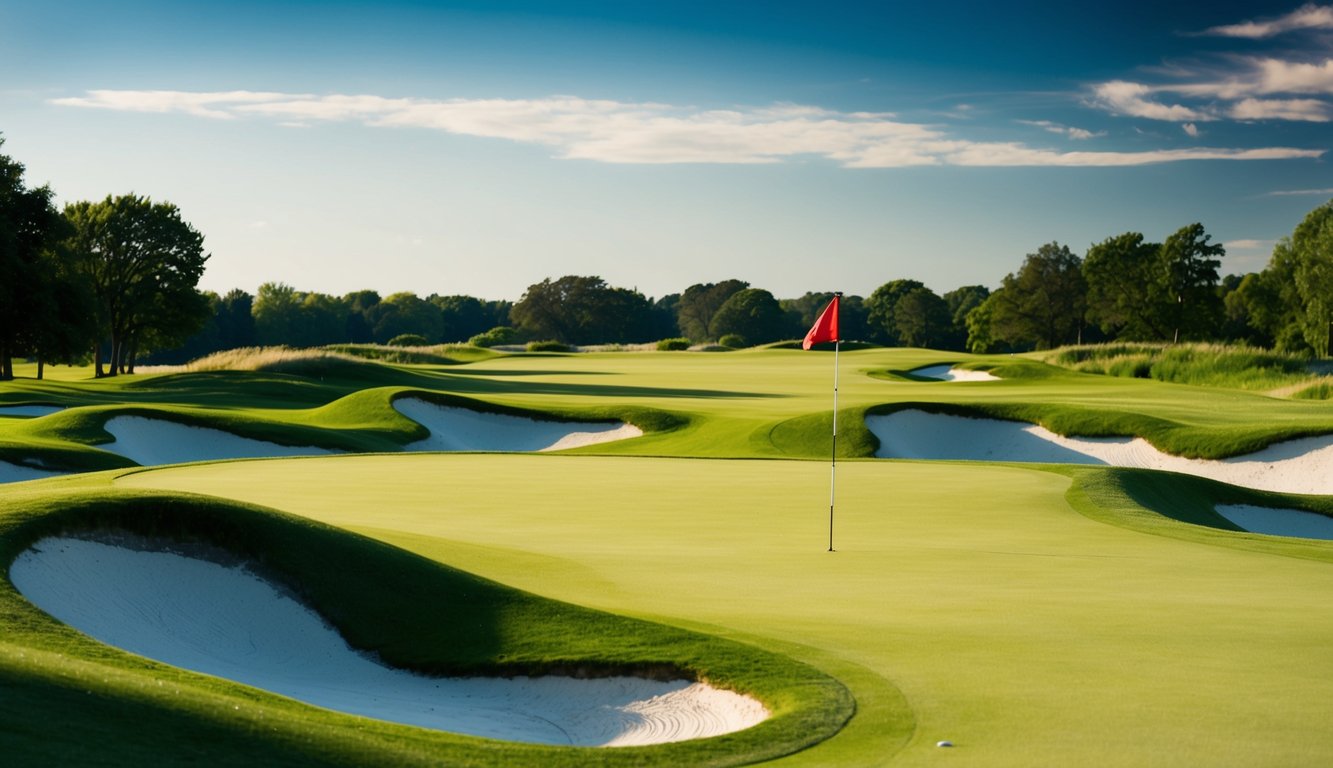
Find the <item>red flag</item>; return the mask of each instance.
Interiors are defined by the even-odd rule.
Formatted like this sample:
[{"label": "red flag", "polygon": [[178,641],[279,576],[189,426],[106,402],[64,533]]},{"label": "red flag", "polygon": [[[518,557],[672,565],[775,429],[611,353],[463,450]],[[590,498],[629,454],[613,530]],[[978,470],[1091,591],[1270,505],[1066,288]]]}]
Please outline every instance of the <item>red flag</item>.
[{"label": "red flag", "polygon": [[814,344],[839,340],[838,313],[840,294],[835,294],[828,306],[819,317],[806,335],[802,345],[803,349],[810,350]]}]

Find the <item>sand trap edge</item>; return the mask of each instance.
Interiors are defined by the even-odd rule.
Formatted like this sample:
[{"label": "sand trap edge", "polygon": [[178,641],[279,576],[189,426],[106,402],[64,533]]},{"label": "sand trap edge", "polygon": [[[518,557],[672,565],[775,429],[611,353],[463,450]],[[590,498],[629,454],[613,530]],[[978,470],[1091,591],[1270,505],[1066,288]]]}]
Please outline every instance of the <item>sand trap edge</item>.
[{"label": "sand trap edge", "polygon": [[923,378],[947,382],[971,382],[1000,381],[1000,378],[987,371],[980,371],[958,368],[950,364],[942,364],[918,368],[907,371],[908,374]]},{"label": "sand trap edge", "polygon": [[1333,518],[1309,511],[1244,504],[1217,504],[1214,509],[1218,514],[1245,531],[1267,535],[1312,539],[1333,540]]},{"label": "sand trap edge", "polygon": [[1001,461],[1027,463],[1086,464],[1149,469],[1182,473],[1261,490],[1303,494],[1333,494],[1333,474],[1325,469],[1333,464],[1333,435],[1284,441],[1254,453],[1221,460],[1190,459],[1164,453],[1140,437],[1085,438],[1060,436],[1036,424],[983,417],[961,416],[909,408],[888,413],[867,415],[865,425],[881,442],[876,457],[939,460]]},{"label": "sand trap edge", "polygon": [[643,436],[642,428],[625,422],[582,422],[542,419],[526,416],[482,411],[455,405],[443,405],[423,398],[407,396],[394,399],[393,406],[398,413],[427,429],[431,436],[404,446],[405,451],[461,451],[540,452],[563,450]]},{"label": "sand trap edge", "polygon": [[223,678],[336,711],[432,729],[515,742],[592,747],[662,744],[726,734],[753,727],[771,716],[761,703],[749,696],[687,680],[660,681],[628,676],[579,679],[567,676],[438,678],[389,667],[347,646],[340,634],[281,587],[253,573],[242,559],[208,545],[181,544],[113,532],[44,537],[25,549],[10,565],[10,579],[21,595],[51,616],[104,643],[170,665]]}]

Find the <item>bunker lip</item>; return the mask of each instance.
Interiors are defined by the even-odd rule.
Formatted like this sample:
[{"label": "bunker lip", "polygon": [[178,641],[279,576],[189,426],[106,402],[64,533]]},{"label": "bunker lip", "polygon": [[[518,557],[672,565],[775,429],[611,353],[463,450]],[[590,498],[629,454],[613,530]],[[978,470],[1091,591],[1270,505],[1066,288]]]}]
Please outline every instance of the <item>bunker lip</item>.
[{"label": "bunker lip", "polygon": [[624,675],[583,679],[557,675],[538,677],[429,677],[386,666],[351,648],[320,616],[271,583],[254,575],[243,562],[218,555],[211,547],[198,550],[109,533],[42,538],[18,556],[10,567],[10,580],[28,600],[57,619],[102,642],[176,667],[221,677],[332,710],[416,726],[508,741],[575,746],[628,746],[667,743],[730,733],[754,726],[769,716],[763,705],[751,697],[685,679],[662,681]]},{"label": "bunker lip", "polygon": [[115,438],[113,442],[96,446],[125,457],[143,466],[228,459],[320,455],[334,453],[331,449],[313,446],[290,446],[241,436],[214,428],[183,424],[166,419],[126,415],[109,418],[103,428]]},{"label": "bunker lip", "polygon": [[923,367],[911,370],[907,372],[914,376],[942,381],[956,382],[999,381],[998,377],[986,371],[979,371],[957,368],[949,364]]},{"label": "bunker lip", "polygon": [[393,400],[393,406],[398,412],[429,430],[431,436],[405,446],[406,451],[478,451],[523,452],[554,451],[642,436],[642,430],[636,426],[621,422],[572,422],[536,419],[520,416],[484,412],[461,407],[436,404],[420,398],[403,397]]},{"label": "bunker lip", "polygon": [[[395,399],[393,407],[428,430],[431,436],[405,446],[403,451],[482,451],[515,452],[555,451],[642,436],[644,432],[637,426],[622,422],[572,422],[543,420],[434,404],[420,398]],[[127,458],[142,466],[249,458],[269,458],[334,454],[343,451],[316,446],[296,446],[249,438],[219,429],[177,422],[169,419],[138,415],[115,415],[106,421],[102,428],[114,437],[113,441],[96,447]],[[55,474],[0,461],[0,483],[39,478]]]},{"label": "bunker lip", "polygon": [[1305,494],[1333,494],[1333,474],[1326,469],[1333,465],[1333,435],[1279,442],[1255,453],[1221,460],[1190,459],[1163,453],[1142,438],[1085,438],[1060,436],[1040,426],[1023,422],[955,416],[910,409],[866,417],[866,426],[881,442],[875,456],[889,458],[1091,464],[1151,469],[1189,474],[1260,490]]},{"label": "bunker lip", "polygon": [[28,405],[6,405],[0,406],[0,417],[39,417],[64,410],[63,406],[58,406],[38,404],[30,404]]},{"label": "bunker lip", "polygon": [[25,481],[68,474],[64,471],[39,468],[0,460],[0,484]]},{"label": "bunker lip", "polygon": [[1236,504],[1226,505],[1219,504],[1214,508],[1217,513],[1240,528],[1250,532],[1290,537],[1333,540],[1333,518],[1311,512],[1289,509]]}]

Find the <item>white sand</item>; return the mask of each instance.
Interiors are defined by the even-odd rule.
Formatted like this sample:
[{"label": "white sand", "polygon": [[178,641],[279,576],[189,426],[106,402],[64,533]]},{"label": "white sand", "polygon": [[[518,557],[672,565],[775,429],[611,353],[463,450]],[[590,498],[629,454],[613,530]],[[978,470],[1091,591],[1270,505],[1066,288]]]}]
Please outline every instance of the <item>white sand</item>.
[{"label": "white sand", "polygon": [[1288,509],[1262,507],[1251,505],[1216,505],[1215,511],[1239,527],[1247,531],[1272,535],[1305,538],[1333,540],[1333,518],[1305,511]]},{"label": "white sand", "polygon": [[218,676],[334,710],[406,724],[511,741],[588,746],[616,746],[661,743],[722,734],[748,728],[769,716],[762,704],[749,697],[688,681],[657,682],[631,677],[585,680],[554,676],[538,678],[429,678],[390,668],[350,649],[339,634],[314,613],[248,571],[165,551],[145,551],[107,543],[61,537],[43,539],[13,561],[10,580],[27,599],[56,618],[105,643],[178,667]]},{"label": "white sand", "polygon": [[143,466],[225,459],[317,455],[335,453],[331,449],[309,446],[288,446],[239,436],[215,429],[185,425],[161,419],[154,419],[135,416],[117,416],[107,421],[104,428],[115,437],[115,441],[97,447],[126,457]]},{"label": "white sand", "polygon": [[0,406],[0,417],[10,416],[25,417],[38,417],[61,411],[63,407],[43,405],[25,405],[23,406]]},{"label": "white sand", "polygon": [[1333,494],[1333,435],[1301,439],[1275,444],[1256,453],[1220,460],[1189,459],[1163,453],[1141,438],[1073,438],[1060,436],[1040,426],[1021,422],[969,418],[907,410],[890,414],[866,417],[866,426],[880,439],[879,457],[896,458],[1095,464],[1163,470],[1195,475],[1250,488],[1304,494]]},{"label": "white sand", "polygon": [[916,376],[944,381],[959,382],[986,381],[995,381],[1000,379],[987,371],[978,371],[956,368],[946,365],[937,365],[914,369],[908,372]]},{"label": "white sand", "polygon": [[42,469],[0,461],[0,484],[25,481],[59,475],[67,473],[60,471]]},{"label": "white sand", "polygon": [[439,405],[415,398],[400,398],[392,404],[400,413],[427,428],[431,433],[429,437],[405,446],[406,451],[494,451],[513,452],[552,451],[642,436],[642,430],[632,424],[620,423],[588,423],[545,421]]}]

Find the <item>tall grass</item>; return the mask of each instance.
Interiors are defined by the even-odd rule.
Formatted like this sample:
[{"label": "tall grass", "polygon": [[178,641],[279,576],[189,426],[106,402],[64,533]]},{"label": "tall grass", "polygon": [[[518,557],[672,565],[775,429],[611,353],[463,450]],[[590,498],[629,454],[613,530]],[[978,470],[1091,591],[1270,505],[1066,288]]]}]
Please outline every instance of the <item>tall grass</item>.
[{"label": "tall grass", "polygon": [[361,360],[350,355],[321,348],[300,349],[284,347],[247,347],[212,353],[175,369],[185,372],[236,371],[259,371],[293,373],[307,375],[342,369],[363,364]]},{"label": "tall grass", "polygon": [[1304,356],[1242,345],[1194,343],[1188,344],[1117,343],[1113,344],[1071,346],[1058,349],[1046,356],[1046,362],[1082,372],[1132,378],[1149,378],[1166,382],[1262,391],[1285,388],[1319,378],[1309,368],[1309,359]]},{"label": "tall grass", "polygon": [[485,349],[467,344],[442,344],[418,346],[395,346],[376,344],[335,344],[321,348],[332,353],[390,363],[452,365],[493,357],[495,353]]}]

